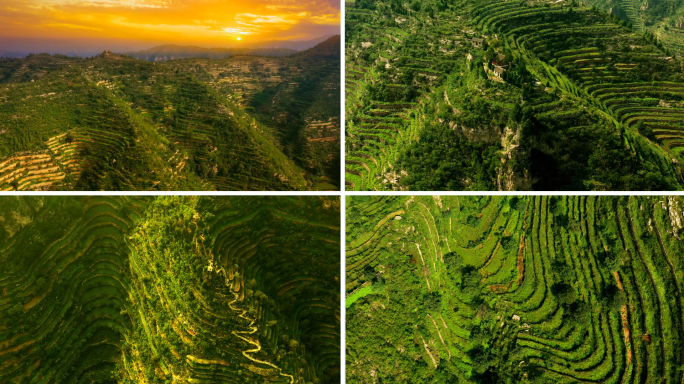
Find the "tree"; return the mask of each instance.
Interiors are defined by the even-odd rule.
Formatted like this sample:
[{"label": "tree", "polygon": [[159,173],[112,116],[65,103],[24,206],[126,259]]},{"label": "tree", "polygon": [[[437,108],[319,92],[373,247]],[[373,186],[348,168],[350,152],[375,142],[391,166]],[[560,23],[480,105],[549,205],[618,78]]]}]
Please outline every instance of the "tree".
[{"label": "tree", "polygon": [[491,62],[494,58],[496,56],[496,52],[494,51],[493,47],[489,47],[485,52],[484,56],[485,58],[485,62],[487,63],[491,63]]},{"label": "tree", "polygon": [[439,312],[441,309],[442,297],[440,293],[434,290],[433,292],[426,294],[423,299],[426,309],[431,312]]},{"label": "tree", "polygon": [[23,313],[23,308],[21,304],[15,304],[7,310],[7,314],[12,317],[17,315]]},{"label": "tree", "polygon": [[653,141],[656,139],[652,129],[644,124],[643,121],[639,121],[636,126],[638,132],[643,136]]},{"label": "tree", "polygon": [[299,346],[299,342],[296,340],[295,339],[291,339],[289,342],[289,347],[291,351],[295,351],[298,347]]}]

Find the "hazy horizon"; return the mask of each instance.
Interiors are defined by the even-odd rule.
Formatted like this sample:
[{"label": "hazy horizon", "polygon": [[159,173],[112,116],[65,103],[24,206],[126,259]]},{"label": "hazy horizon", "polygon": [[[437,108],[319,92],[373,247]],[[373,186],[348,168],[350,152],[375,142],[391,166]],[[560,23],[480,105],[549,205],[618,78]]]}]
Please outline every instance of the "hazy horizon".
[{"label": "hazy horizon", "polygon": [[102,41],[95,41],[51,40],[45,39],[32,41],[28,39],[3,39],[0,43],[0,57],[4,54],[22,54],[27,55],[31,53],[35,54],[44,53],[86,57],[99,54],[106,50],[111,52],[124,53],[149,50],[157,47],[170,45],[188,47],[190,46],[209,49],[216,48],[222,49],[241,48],[278,48],[278,41],[284,44],[314,41],[319,39],[324,40],[335,35],[340,35],[338,33],[319,36],[308,39],[278,40],[272,40],[260,42],[246,42],[242,44],[228,44],[221,46],[216,46],[196,44],[181,44],[170,42],[156,43],[152,42],[148,43],[134,43],[128,44],[124,42],[113,42],[109,43]]},{"label": "hazy horizon", "polygon": [[163,45],[195,46],[205,48],[247,48],[271,41],[309,41],[325,36],[340,34],[340,2],[333,0],[236,0],[229,1],[203,0],[0,0],[0,23],[9,27],[0,30],[0,53],[58,53],[82,56],[90,55],[107,50],[117,52],[127,52],[143,50]]}]

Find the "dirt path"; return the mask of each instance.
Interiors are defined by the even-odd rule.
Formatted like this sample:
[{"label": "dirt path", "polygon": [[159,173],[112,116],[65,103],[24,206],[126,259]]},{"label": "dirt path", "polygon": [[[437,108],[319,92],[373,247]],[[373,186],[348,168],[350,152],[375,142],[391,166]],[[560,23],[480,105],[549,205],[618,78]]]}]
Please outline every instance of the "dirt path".
[{"label": "dirt path", "polygon": [[231,291],[235,298],[228,305],[233,310],[240,313],[238,316],[246,320],[250,321],[249,327],[252,328],[248,331],[232,331],[233,334],[244,341],[256,347],[242,352],[242,354],[251,361],[257,363],[269,366],[277,370],[279,375],[289,378],[290,384],[294,384],[294,377],[291,375],[283,373],[281,368],[269,362],[259,360],[249,355],[257,353],[261,350],[260,342],[241,336],[241,334],[251,335],[257,332],[258,328],[252,325],[257,321],[249,318],[244,315],[248,312],[247,311],[239,308],[234,308],[233,304],[238,301],[239,297],[237,293]]},{"label": "dirt path", "polygon": [[[424,259],[418,243],[413,243],[416,245],[420,255],[423,266],[425,269],[425,261]],[[428,280],[427,275],[425,276],[428,287],[428,288],[431,292],[431,287]]]},{"label": "dirt path", "polygon": [[437,367],[437,363],[434,358],[430,352],[426,343],[423,337],[421,335],[421,339],[423,343],[425,349],[428,355],[432,361],[435,367],[436,369]]},{"label": "dirt path", "polygon": [[517,284],[519,287],[524,278],[525,266],[524,254],[525,242],[525,237],[524,233],[521,235],[518,255],[517,262],[517,267],[518,275],[517,280]]},{"label": "dirt path", "polygon": [[433,324],[437,330],[438,334],[443,345],[447,351],[449,356],[449,361],[451,357],[451,353],[445,342],[443,338],[436,322],[432,316],[428,313],[428,315],[432,321],[433,323]]}]

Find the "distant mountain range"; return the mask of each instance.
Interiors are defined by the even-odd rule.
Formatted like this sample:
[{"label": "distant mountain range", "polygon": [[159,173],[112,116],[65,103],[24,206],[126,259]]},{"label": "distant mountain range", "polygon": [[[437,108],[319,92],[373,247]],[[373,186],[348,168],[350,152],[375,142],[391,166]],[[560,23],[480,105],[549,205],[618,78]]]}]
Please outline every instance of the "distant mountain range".
[{"label": "distant mountain range", "polygon": [[258,49],[242,48],[206,48],[191,46],[163,45],[151,48],[147,50],[125,53],[125,54],[141,60],[152,61],[165,61],[184,58],[202,58],[221,59],[240,54],[247,54],[284,57],[289,56],[299,51],[287,48],[262,48]]},{"label": "distant mountain range", "polygon": [[[241,44],[241,46],[229,46],[221,48],[208,48],[193,46],[163,45],[140,51],[120,51],[115,48],[110,50],[126,54],[139,59],[151,61],[161,61],[182,58],[194,57],[219,59],[228,57],[237,54],[251,54],[269,56],[288,56],[300,51],[304,51],[310,49],[334,35],[326,35],[315,39],[303,41],[270,41],[254,43]],[[51,54],[57,53],[72,56],[89,57],[99,55],[103,51],[84,51],[57,49],[46,51]],[[2,50],[0,47],[0,57],[24,58],[30,53],[40,53],[44,51]]]},{"label": "distant mountain range", "polygon": [[8,51],[4,51],[0,50],[0,57],[9,58],[23,58],[27,56],[28,55],[27,53]]},{"label": "distant mountain range", "polygon": [[287,48],[299,51],[310,49],[336,35],[326,35],[315,39],[304,41],[271,41],[259,43],[255,43],[249,47],[255,49],[260,48],[260,49],[267,48]]},{"label": "distant mountain range", "polygon": [[[318,45],[324,43],[332,37],[330,35],[307,41],[272,41],[255,44],[248,47],[214,48],[206,48],[193,46],[166,45],[154,47],[146,50],[124,53],[135,58],[148,61],[164,61],[185,58],[204,58],[219,59],[241,54],[246,54],[283,57],[292,55],[300,51],[313,49]],[[337,52],[339,52],[339,36],[337,36],[338,40],[338,48]]]}]

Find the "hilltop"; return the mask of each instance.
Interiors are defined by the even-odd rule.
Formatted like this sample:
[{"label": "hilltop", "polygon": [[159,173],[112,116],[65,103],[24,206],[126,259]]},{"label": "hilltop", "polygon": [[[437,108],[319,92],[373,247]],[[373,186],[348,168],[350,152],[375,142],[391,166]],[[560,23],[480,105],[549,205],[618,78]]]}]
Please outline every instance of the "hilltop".
[{"label": "hilltop", "polygon": [[335,36],[331,37],[312,48],[306,50],[292,55],[293,56],[340,56],[341,52],[341,38],[339,34]]}]

